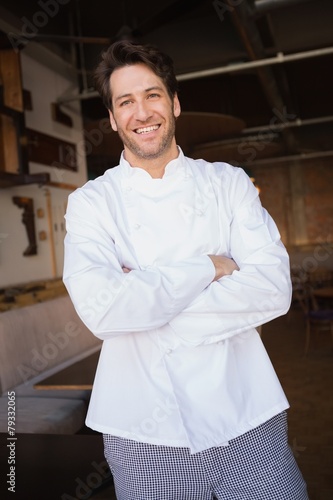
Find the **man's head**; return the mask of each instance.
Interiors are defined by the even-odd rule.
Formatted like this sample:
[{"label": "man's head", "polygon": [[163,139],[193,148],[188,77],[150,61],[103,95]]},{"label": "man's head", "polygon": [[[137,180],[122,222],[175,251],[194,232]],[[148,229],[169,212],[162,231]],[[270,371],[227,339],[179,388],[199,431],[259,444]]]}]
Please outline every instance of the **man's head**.
[{"label": "man's head", "polygon": [[179,155],[175,139],[175,121],[180,113],[180,106],[177,94],[177,82],[173,71],[172,60],[167,56],[153,48],[122,41],[114,44],[104,53],[103,58],[96,72],[96,86],[102,96],[104,103],[109,111],[111,125],[114,131],[117,131],[124,145],[125,158],[133,166],[140,166],[148,171],[153,167],[156,171],[158,165],[162,167]]},{"label": "man's head", "polygon": [[141,45],[126,40],[113,43],[102,55],[102,59],[95,71],[95,85],[102,98],[104,104],[108,110],[112,111],[112,93],[110,85],[110,77],[115,70],[126,66],[140,63],[144,64],[154,72],[163,81],[171,100],[177,92],[178,84],[174,73],[173,62],[170,57],[157,49],[149,45]]}]

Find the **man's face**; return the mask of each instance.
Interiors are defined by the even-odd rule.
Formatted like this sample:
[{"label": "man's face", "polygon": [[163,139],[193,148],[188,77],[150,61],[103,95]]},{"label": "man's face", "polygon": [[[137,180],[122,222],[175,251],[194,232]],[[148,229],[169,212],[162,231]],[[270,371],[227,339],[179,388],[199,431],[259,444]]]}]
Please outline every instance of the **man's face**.
[{"label": "man's face", "polygon": [[171,99],[162,80],[144,64],[136,64],[117,69],[112,74],[110,80],[113,110],[110,114],[110,120],[113,130],[117,131],[124,145],[126,159],[133,167],[143,159],[148,160],[166,156],[176,147],[175,138],[175,119],[180,113],[180,107],[177,95]]}]

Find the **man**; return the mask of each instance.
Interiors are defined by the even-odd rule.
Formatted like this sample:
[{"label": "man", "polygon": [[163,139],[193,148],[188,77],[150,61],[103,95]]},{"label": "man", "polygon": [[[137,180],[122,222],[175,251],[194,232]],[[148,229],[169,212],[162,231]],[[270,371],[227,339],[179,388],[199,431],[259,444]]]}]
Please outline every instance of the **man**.
[{"label": "man", "polygon": [[307,498],[306,487],[287,442],[286,423],[287,401],[256,329],[259,325],[287,312],[291,294],[288,257],[274,222],[260,204],[257,191],[243,170],[223,163],[210,163],[185,157],[175,141],[175,122],[181,111],[171,59],[154,48],[122,41],[114,44],[105,52],[96,72],[96,85],[109,112],[111,125],[123,141],[124,148],[119,165],[70,195],[66,220],[64,281],[78,313],[93,334],[104,340],[87,417],[87,425],[103,434],[106,457],[114,478],[117,498],[122,500],[206,500],[214,498],[228,500],[303,500]]}]

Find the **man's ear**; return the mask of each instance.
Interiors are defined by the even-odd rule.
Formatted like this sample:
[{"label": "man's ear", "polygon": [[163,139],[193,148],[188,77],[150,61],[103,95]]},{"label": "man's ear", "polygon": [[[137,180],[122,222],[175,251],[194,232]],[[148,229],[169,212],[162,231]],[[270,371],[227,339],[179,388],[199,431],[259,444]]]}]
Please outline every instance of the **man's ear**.
[{"label": "man's ear", "polygon": [[173,109],[174,115],[176,118],[180,115],[181,111],[181,108],[177,93],[175,93],[173,100]]},{"label": "man's ear", "polygon": [[117,132],[117,127],[113,114],[111,110],[109,110],[109,115],[111,127],[112,127],[113,131]]}]

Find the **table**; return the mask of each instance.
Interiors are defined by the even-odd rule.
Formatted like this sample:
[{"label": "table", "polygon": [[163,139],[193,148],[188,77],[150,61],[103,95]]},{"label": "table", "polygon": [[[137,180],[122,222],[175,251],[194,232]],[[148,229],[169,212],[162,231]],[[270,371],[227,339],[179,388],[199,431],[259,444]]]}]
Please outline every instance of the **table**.
[{"label": "table", "polygon": [[91,390],[93,383],[99,357],[101,351],[97,351],[83,359],[74,363],[66,368],[42,380],[34,385],[35,389],[42,390],[48,390],[52,389],[57,390]]},{"label": "table", "polygon": [[329,299],[333,299],[333,287],[325,287],[321,288],[315,289],[313,291],[313,294],[315,297]]},{"label": "table", "polygon": [[324,287],[316,289],[313,290],[313,295],[315,299],[318,303],[319,304],[319,308],[329,309],[333,309],[333,287],[331,286],[329,287]]},{"label": "table", "polygon": [[110,500],[116,500],[111,474],[104,456],[102,434],[55,435],[25,434],[15,434],[15,493],[8,492],[7,475],[10,471],[8,461],[10,451],[7,445],[13,439],[6,434],[0,433],[0,498],[5,499],[13,498],[15,500],[39,499],[52,500],[75,500],[81,498],[92,498],[103,489],[108,488],[106,497]]}]

